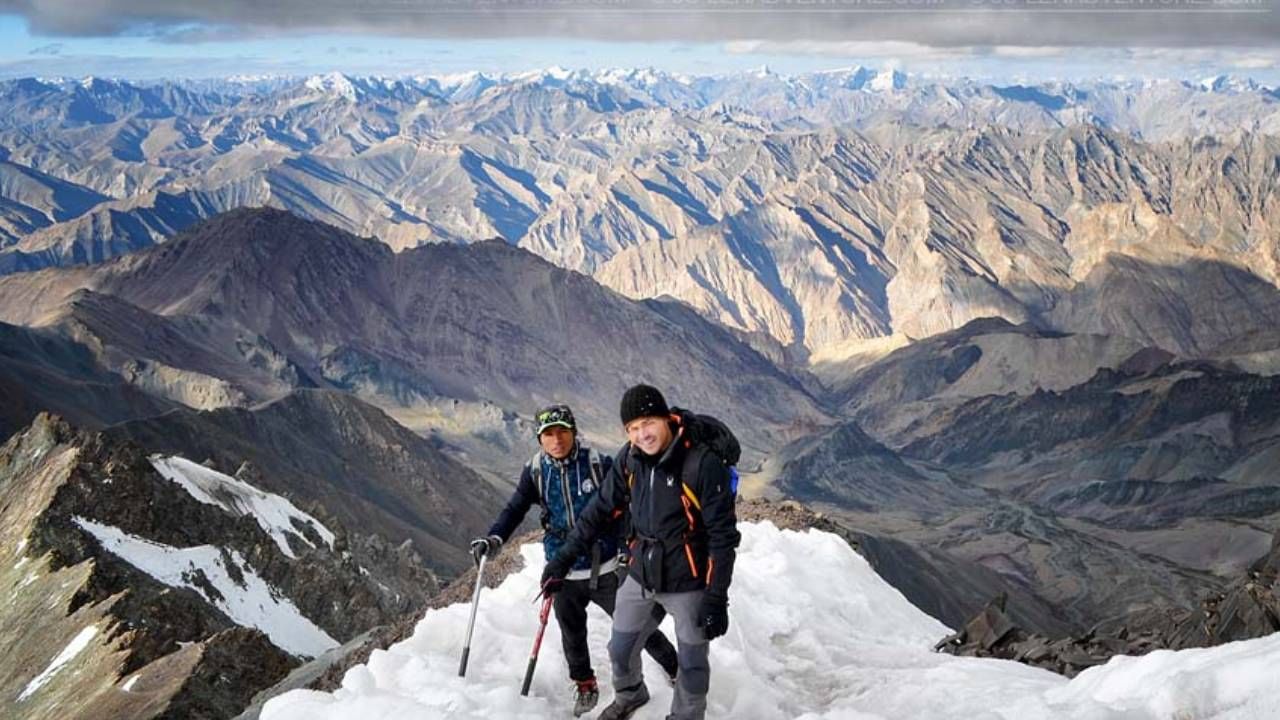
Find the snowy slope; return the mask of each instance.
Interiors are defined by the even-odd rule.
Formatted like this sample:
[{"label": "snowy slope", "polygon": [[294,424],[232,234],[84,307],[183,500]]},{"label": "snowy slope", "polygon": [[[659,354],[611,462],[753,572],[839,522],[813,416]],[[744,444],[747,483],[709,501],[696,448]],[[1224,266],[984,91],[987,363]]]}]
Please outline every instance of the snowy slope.
[{"label": "snowy slope", "polygon": [[[766,523],[741,525],[743,540],[731,595],[731,629],[712,645],[713,672],[708,717],[739,720],[1002,719],[1070,718],[1074,720],[1238,720],[1280,717],[1280,684],[1274,683],[1274,668],[1280,665],[1280,635],[1206,650],[1155,653],[1142,658],[1117,658],[1072,680],[1007,661],[960,658],[932,653],[930,646],[948,630],[908,603],[839,538],[826,533],[781,531]],[[571,716],[570,689],[554,622],[550,624],[530,698],[517,694],[536,626],[535,590],[542,563],[540,547],[522,547],[527,568],[482,596],[467,679],[455,676],[469,607],[460,604],[427,613],[410,639],[372,655],[368,664],[351,669],[337,693],[295,691],[268,702],[263,720],[330,720],[383,717],[526,719]],[[590,640],[597,673],[607,682],[607,617],[593,608]],[[663,682],[650,682],[653,701],[634,717],[638,720],[665,718],[672,693]],[[648,677],[659,678],[657,666],[649,664]]]},{"label": "snowy slope", "polygon": [[315,547],[298,529],[310,525],[332,550],[334,535],[316,519],[298,509],[284,497],[262,491],[251,485],[181,457],[154,455],[149,460],[161,475],[182,487],[198,501],[219,507],[238,516],[251,515],[274,540],[286,556],[297,559],[287,540],[287,535],[294,535],[307,545]]},{"label": "snowy slope", "polygon": [[185,548],[175,548],[130,535],[114,527],[77,517],[74,521],[98,540],[105,549],[161,582],[172,587],[184,587],[198,592],[239,625],[261,629],[277,647],[293,654],[314,657],[340,644],[303,615],[292,602],[255,573],[236,550],[229,551],[209,545]]}]

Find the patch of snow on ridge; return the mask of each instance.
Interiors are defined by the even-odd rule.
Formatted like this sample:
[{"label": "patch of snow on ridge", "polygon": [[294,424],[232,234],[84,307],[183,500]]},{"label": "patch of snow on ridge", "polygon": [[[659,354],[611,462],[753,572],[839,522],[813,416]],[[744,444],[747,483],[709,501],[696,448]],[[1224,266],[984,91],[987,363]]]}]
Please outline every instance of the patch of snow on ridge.
[{"label": "patch of snow on ridge", "polygon": [[[237,551],[228,552],[209,545],[186,548],[176,548],[133,536],[120,529],[75,516],[74,523],[95,537],[104,548],[165,585],[190,589],[199,593],[239,625],[256,628],[264,632],[273,644],[292,654],[313,657],[337,646],[338,642],[304,616],[291,601],[257,575]],[[201,574],[221,597],[209,597],[195,581],[197,572]],[[244,581],[238,584],[226,564],[229,559]]]},{"label": "patch of snow on ridge", "polygon": [[313,517],[303,512],[283,497],[260,490],[252,485],[177,456],[169,457],[154,454],[150,459],[152,465],[165,478],[180,485],[199,502],[217,506],[237,516],[252,515],[261,527],[270,534],[287,557],[296,558],[288,543],[288,534],[294,535],[310,546],[315,546],[295,528],[293,520],[311,526],[332,550],[335,535]]},{"label": "patch of snow on ridge", "polygon": [[46,684],[72,660],[84,650],[98,633],[98,627],[90,626],[81,630],[51,662],[47,668],[31,681],[27,685],[18,697],[19,702],[24,701]]}]

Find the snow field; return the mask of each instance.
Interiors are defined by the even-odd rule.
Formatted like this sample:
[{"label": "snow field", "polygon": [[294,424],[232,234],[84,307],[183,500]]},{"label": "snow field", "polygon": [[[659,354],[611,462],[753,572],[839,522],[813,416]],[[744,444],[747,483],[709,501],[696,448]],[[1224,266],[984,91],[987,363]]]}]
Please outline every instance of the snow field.
[{"label": "snow field", "polygon": [[[828,533],[781,531],[769,523],[741,525],[743,537],[730,596],[731,630],[712,644],[708,718],[751,720],[1252,720],[1280,717],[1280,635],[1206,650],[1156,653],[1140,658],[1117,658],[1070,681],[1052,673],[1007,661],[952,657],[932,652],[932,645],[950,631],[910,604],[842,540]],[[388,720],[405,717],[501,720],[571,717],[572,695],[554,620],[549,626],[529,698],[518,693],[537,623],[534,597],[543,562],[540,545],[520,548],[527,567],[481,595],[467,678],[456,677],[470,606],[463,603],[426,613],[411,638],[372,655],[367,664],[350,669],[337,692],[294,691],[269,701],[262,720]],[[603,613],[593,607],[589,621],[592,658],[602,683],[601,709],[611,698],[606,647],[610,625]],[[672,697],[657,665],[645,657],[651,702],[634,715],[635,720],[662,720]],[[663,627],[673,637],[670,618]]]}]

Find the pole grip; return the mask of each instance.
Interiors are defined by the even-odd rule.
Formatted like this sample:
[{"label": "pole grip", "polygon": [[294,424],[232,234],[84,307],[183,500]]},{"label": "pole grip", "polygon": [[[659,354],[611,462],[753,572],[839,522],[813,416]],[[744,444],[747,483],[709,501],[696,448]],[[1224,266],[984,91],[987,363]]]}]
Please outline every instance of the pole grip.
[{"label": "pole grip", "polygon": [[537,659],[536,656],[529,658],[525,675],[520,693],[523,696],[527,696],[529,692],[534,672]]}]

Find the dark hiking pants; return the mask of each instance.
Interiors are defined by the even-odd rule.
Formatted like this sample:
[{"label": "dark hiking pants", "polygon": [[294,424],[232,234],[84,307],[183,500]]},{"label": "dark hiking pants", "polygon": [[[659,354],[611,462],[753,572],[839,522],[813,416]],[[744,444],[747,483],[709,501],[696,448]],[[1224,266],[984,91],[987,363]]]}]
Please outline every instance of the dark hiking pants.
[{"label": "dark hiking pants", "polygon": [[[553,597],[553,607],[561,633],[563,650],[572,680],[586,680],[594,676],[587,640],[587,605],[593,602],[612,617],[615,611],[615,598],[619,584],[618,576],[613,571],[599,574],[596,590],[591,589],[589,580],[566,580],[562,587]],[[664,669],[669,675],[674,674],[678,663],[676,650],[668,638],[660,632],[654,632],[644,644],[644,648]]]}]

